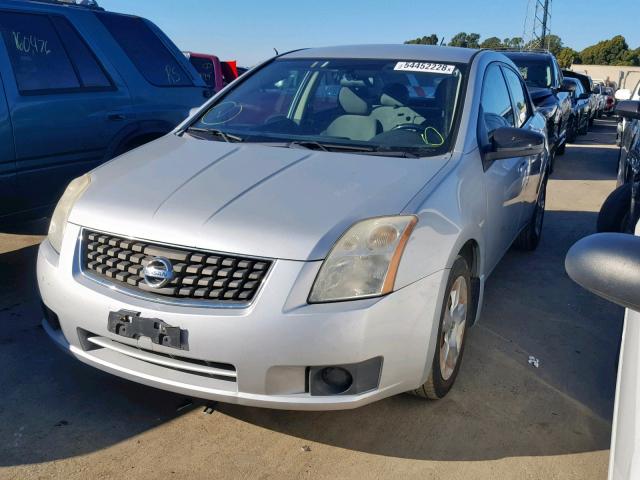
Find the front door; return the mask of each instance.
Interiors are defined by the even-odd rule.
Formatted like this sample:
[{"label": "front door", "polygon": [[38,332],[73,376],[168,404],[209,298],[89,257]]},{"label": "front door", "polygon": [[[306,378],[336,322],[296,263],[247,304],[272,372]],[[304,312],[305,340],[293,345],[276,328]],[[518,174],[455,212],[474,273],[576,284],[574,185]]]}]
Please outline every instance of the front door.
[{"label": "front door", "polygon": [[2,71],[13,72],[14,78],[5,79],[5,89],[13,126],[17,173],[17,184],[22,210],[32,210],[55,203],[69,181],[73,178],[93,168],[104,160],[110,142],[125,125],[130,117],[131,104],[128,92],[117,78],[115,72],[107,72],[88,45],[75,28],[64,16],[9,12],[0,12],[0,29],[3,41],[0,47],[0,65]]},{"label": "front door", "polygon": [[[485,180],[487,195],[487,223],[486,227],[487,245],[487,264],[489,271],[494,268],[505,252],[509,248],[519,231],[523,208],[523,196],[525,191],[527,159],[522,156],[494,161],[485,166]],[[488,144],[494,131],[500,127],[516,127],[516,118],[508,88],[499,64],[490,64],[485,73],[481,101],[481,110],[479,122],[482,122],[479,131],[487,137],[479,139],[481,144]]]}]

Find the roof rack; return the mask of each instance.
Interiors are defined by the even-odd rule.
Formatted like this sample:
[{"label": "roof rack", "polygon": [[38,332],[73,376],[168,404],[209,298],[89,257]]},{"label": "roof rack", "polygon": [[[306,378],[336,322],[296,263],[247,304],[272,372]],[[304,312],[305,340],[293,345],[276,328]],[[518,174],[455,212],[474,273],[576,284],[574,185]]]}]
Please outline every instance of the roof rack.
[{"label": "roof rack", "polygon": [[66,6],[81,7],[89,9],[96,10],[104,11],[104,9],[98,5],[97,0],[28,0],[35,3],[42,3],[55,5]]},{"label": "roof rack", "polygon": [[524,48],[526,47],[520,48],[502,47],[498,47],[491,50],[500,51],[514,52],[529,53],[540,53],[551,54],[551,51],[547,49],[529,48]]}]

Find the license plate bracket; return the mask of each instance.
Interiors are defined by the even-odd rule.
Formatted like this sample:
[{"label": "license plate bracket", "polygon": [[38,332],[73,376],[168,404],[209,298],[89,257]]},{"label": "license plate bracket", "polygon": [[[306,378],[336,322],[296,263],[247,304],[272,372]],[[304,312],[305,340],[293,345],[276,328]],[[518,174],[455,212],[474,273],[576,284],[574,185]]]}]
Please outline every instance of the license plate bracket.
[{"label": "license plate bracket", "polygon": [[167,347],[185,350],[187,346],[186,342],[187,334],[187,330],[182,330],[178,327],[172,326],[160,319],[156,318],[147,318],[141,317],[139,312],[124,310],[110,312],[108,319],[108,331],[115,334],[128,338],[137,339],[141,337],[148,337],[153,343]]}]

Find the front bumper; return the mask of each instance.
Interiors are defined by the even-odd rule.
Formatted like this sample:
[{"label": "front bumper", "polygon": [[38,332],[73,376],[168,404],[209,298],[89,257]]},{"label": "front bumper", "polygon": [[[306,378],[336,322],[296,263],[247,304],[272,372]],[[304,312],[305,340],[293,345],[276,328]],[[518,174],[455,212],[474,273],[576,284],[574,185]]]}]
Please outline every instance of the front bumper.
[{"label": "front bumper", "polygon": [[[317,410],[353,408],[417,387],[425,381],[433,357],[442,297],[447,275],[446,271],[437,272],[382,298],[336,303],[309,305],[305,301],[321,262],[276,261],[260,292],[251,305],[240,309],[202,307],[163,304],[127,295],[85,277],[79,269],[76,244],[80,233],[80,227],[69,224],[59,256],[47,241],[41,244],[38,259],[38,281],[43,302],[59,318],[60,330],[43,321],[46,331],[58,345],[86,364],[136,382],[190,396],[246,405],[275,408]],[[382,367],[377,388],[355,395],[314,396],[309,393],[308,367],[355,364],[382,357]],[[144,317],[159,318],[188,332],[188,350],[177,350],[151,343],[148,338],[130,339],[108,332],[107,325],[108,312],[121,310],[140,312]],[[232,366],[235,370],[235,382],[223,377],[205,376],[181,369],[168,355],[179,355],[183,361],[205,361]],[[115,345],[115,348],[103,348],[86,340],[91,337],[102,345]]]}]

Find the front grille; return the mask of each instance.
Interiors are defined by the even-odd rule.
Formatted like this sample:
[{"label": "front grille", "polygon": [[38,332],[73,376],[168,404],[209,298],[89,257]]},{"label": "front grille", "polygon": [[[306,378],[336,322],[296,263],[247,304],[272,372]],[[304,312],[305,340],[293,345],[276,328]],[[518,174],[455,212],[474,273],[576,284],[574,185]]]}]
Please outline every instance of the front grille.
[{"label": "front grille", "polygon": [[[82,266],[84,270],[123,287],[157,295],[182,299],[193,299],[216,302],[247,303],[252,300],[264,279],[272,262],[264,259],[246,258],[202,251],[171,247],[90,231],[84,230],[82,245]],[[175,276],[168,284],[160,288],[151,287],[145,282],[143,274],[144,267],[155,257],[162,257],[170,261]]]}]

